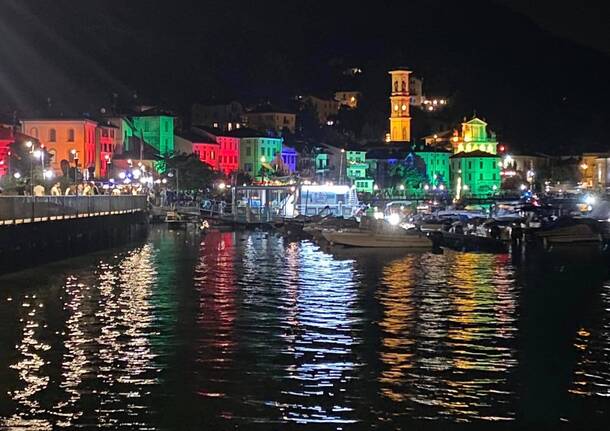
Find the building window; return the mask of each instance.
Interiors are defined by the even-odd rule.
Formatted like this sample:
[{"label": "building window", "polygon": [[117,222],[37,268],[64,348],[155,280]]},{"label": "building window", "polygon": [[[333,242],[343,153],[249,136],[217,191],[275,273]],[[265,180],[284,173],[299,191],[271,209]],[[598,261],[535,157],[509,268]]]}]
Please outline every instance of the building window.
[{"label": "building window", "polygon": [[468,180],[471,181],[472,180],[472,176],[469,172],[468,176]]},{"label": "building window", "polygon": [[493,176],[493,180],[496,180],[496,175],[494,172]]},{"label": "building window", "polygon": [[480,161],[480,169],[483,169],[483,161]]},{"label": "building window", "polygon": [[215,152],[213,151],[211,151],[211,160],[214,160],[215,158]]},{"label": "building window", "polygon": [[34,127],[30,129],[30,132],[31,136],[37,138],[38,136],[38,129],[35,127]]},{"label": "building window", "polygon": [[251,148],[252,147],[248,146],[246,148],[246,156],[251,156]]},{"label": "building window", "polygon": [[52,127],[49,131],[49,141],[51,142],[55,142],[56,140],[56,130],[53,128]]},{"label": "building window", "polygon": [[483,180],[483,175],[481,172],[480,176],[480,180]]},{"label": "building window", "polygon": [[110,132],[110,137],[113,138],[115,137],[115,133],[113,129],[111,129]]},{"label": "building window", "polygon": [[472,169],[472,161],[469,161],[468,164],[468,168],[471,169]]},{"label": "building window", "polygon": [[108,130],[104,128],[102,128],[102,137],[108,137]]}]

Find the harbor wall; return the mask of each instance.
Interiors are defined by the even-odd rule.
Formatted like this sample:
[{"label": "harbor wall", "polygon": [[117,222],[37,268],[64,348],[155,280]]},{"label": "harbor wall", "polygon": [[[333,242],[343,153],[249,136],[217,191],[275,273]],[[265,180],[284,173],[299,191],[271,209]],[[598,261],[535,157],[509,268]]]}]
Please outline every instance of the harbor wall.
[{"label": "harbor wall", "polygon": [[0,274],[3,274],[67,258],[80,256],[88,253],[118,246],[131,242],[145,239],[149,229],[148,211],[137,211],[131,213],[30,223],[5,225],[0,225]]}]

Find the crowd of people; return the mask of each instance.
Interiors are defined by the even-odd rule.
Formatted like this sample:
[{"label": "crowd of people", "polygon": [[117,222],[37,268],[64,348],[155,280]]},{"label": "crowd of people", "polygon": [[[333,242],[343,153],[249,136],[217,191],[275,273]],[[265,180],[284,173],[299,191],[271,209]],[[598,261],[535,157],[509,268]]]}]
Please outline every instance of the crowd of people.
[{"label": "crowd of people", "polygon": [[50,187],[45,187],[45,185],[38,183],[31,189],[27,184],[17,187],[16,194],[24,196],[31,195],[39,197],[42,196],[82,196],[108,195],[118,196],[119,195],[133,195],[148,194],[147,190],[140,186],[124,185],[99,185],[92,181],[78,182],[80,183],[69,184],[64,186],[58,181]]}]

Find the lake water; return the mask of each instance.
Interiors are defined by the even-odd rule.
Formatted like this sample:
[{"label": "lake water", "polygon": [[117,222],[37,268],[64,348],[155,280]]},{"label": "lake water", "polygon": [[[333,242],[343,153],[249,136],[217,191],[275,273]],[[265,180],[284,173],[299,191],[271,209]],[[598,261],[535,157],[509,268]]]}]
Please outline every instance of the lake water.
[{"label": "lake water", "polygon": [[217,233],[173,232],[154,227],[146,243],[54,264],[0,278],[0,428],[33,429],[81,428],[136,429],[440,429],[469,427],[514,429],[544,426],[603,428],[610,418],[610,280],[601,266],[551,269],[534,264],[514,265],[508,256],[446,252],[442,254],[347,250],[331,253],[308,241],[292,242],[268,232]]}]

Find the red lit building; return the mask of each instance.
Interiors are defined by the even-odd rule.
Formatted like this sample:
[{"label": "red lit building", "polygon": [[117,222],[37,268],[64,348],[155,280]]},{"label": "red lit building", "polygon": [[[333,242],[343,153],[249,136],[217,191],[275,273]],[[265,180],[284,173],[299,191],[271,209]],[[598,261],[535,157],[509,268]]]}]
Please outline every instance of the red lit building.
[{"label": "red lit building", "polygon": [[196,126],[191,129],[193,134],[212,140],[219,144],[218,163],[219,169],[224,175],[229,176],[238,170],[240,155],[240,141],[239,137],[231,136],[231,133],[223,131],[218,128],[205,127],[201,126]]},{"label": "red lit building", "polygon": [[4,176],[8,173],[9,165],[9,156],[10,146],[14,140],[14,136],[12,128],[2,126],[0,129],[0,176]]},{"label": "red lit building", "polygon": [[208,165],[215,170],[219,170],[219,163],[220,145],[213,138],[192,133],[183,133],[175,136],[175,144],[177,148],[192,148],[192,153],[197,154],[200,160]]},{"label": "red lit building", "polygon": [[119,138],[119,128],[109,122],[106,123],[99,123],[97,131],[99,146],[99,158],[95,158],[98,163],[99,161],[99,169],[95,170],[99,172],[101,177],[108,177],[108,166],[112,161],[113,156],[114,156]]}]

